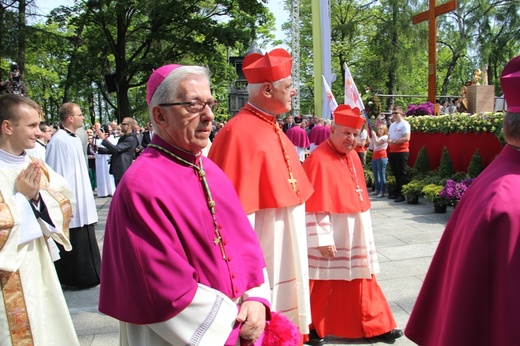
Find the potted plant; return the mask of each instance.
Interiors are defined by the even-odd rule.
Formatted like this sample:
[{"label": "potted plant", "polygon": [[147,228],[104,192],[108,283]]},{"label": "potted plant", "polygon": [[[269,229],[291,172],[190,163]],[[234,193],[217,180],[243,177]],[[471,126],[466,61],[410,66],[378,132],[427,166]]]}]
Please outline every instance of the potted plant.
[{"label": "potted plant", "polygon": [[440,197],[446,199],[449,205],[456,206],[474,179],[475,178],[470,178],[457,182],[451,179],[448,179],[444,187],[439,194]]},{"label": "potted plant", "polygon": [[440,196],[440,192],[444,189],[444,186],[435,184],[428,184],[422,188],[422,193],[425,199],[433,202],[434,206],[434,213],[445,213],[447,208],[448,202],[446,199]]},{"label": "potted plant", "polygon": [[420,195],[421,195],[424,185],[421,181],[417,180],[413,180],[409,182],[409,183],[402,186],[402,193],[406,198],[408,204],[418,204],[418,200]]}]

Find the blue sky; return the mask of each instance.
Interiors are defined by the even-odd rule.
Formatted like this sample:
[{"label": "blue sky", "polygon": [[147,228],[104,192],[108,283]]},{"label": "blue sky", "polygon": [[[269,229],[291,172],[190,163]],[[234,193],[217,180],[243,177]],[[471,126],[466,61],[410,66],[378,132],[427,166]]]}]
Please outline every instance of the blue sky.
[{"label": "blue sky", "polygon": [[269,0],[268,4],[267,4],[272,13],[274,13],[276,20],[276,34],[275,32],[276,39],[282,39],[283,37],[283,33],[281,29],[283,23],[289,20],[290,16],[290,12],[283,9],[283,0]]}]

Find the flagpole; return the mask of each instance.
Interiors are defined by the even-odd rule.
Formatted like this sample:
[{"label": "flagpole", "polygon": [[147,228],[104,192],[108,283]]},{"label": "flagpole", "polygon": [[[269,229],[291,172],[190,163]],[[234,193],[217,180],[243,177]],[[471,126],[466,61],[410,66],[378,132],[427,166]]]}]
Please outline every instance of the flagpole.
[{"label": "flagpole", "polygon": [[315,113],[318,117],[322,117],[322,97],[323,93],[319,76],[322,75],[322,56],[321,45],[320,10],[320,5],[319,0],[312,0],[312,16],[313,48],[314,70],[314,107]]}]

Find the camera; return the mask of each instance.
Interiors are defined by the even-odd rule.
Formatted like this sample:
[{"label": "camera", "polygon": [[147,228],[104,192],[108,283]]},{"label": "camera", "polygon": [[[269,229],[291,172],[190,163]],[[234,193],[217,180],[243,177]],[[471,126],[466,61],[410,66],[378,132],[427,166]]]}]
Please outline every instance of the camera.
[{"label": "camera", "polygon": [[5,81],[0,81],[0,91],[4,91],[7,93],[18,94],[23,96],[27,96],[27,89],[24,82],[24,75],[20,70],[19,65],[15,62],[11,62],[10,65],[9,79]]}]

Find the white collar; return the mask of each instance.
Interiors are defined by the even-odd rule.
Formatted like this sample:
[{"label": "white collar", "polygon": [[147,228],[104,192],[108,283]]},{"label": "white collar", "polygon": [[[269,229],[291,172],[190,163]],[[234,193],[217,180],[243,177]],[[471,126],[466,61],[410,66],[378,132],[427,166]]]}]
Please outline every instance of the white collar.
[{"label": "white collar", "polygon": [[26,152],[24,151],[22,155],[17,156],[0,149],[0,161],[2,165],[0,165],[4,168],[18,168],[18,167],[26,162]]}]

